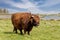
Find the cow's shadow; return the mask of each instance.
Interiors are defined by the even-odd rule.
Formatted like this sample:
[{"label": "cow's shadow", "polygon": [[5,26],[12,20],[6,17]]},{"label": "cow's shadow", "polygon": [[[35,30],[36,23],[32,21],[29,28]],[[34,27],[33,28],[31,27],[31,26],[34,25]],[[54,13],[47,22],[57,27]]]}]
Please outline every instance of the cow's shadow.
[{"label": "cow's shadow", "polygon": [[11,32],[4,32],[4,34],[15,34],[17,33]]},{"label": "cow's shadow", "polygon": [[20,33],[10,32],[4,32],[4,34],[15,34],[22,35]]}]

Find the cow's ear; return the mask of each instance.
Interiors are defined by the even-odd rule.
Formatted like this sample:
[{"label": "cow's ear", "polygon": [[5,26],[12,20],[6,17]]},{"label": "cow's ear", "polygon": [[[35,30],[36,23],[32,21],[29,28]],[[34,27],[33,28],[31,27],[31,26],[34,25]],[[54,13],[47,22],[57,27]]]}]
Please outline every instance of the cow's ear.
[{"label": "cow's ear", "polygon": [[34,21],[34,17],[32,15],[30,18],[30,23],[32,24]]},{"label": "cow's ear", "polygon": [[32,19],[33,19],[33,17],[29,18]]},{"label": "cow's ear", "polygon": [[33,17],[35,16],[31,16],[31,19],[35,18]]},{"label": "cow's ear", "polygon": [[33,15],[32,17],[34,17]]}]

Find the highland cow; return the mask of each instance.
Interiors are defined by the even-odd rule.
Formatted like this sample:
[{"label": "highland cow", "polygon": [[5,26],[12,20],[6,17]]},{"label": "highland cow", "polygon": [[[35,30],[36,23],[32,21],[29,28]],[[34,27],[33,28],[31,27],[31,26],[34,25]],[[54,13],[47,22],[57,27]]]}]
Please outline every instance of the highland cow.
[{"label": "highland cow", "polygon": [[35,17],[31,15],[33,14],[26,12],[20,12],[22,13],[18,13],[12,14],[11,21],[12,19],[12,23],[14,27],[13,32],[14,30],[16,34],[17,32],[17,28],[19,30],[21,34],[23,34],[22,30],[24,30],[24,34],[26,34],[27,31],[29,36],[30,34],[31,29],[32,31],[33,26],[37,26],[37,23],[35,18],[33,18]]}]

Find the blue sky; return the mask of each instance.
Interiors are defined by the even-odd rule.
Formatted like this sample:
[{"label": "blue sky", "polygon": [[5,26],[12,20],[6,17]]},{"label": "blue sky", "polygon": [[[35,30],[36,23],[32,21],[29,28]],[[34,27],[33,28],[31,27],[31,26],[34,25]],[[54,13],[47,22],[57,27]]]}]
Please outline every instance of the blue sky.
[{"label": "blue sky", "polygon": [[44,14],[48,14],[46,13],[51,14],[53,14],[60,13],[60,0],[0,0],[0,8],[5,8],[9,10],[11,12],[26,12],[24,11],[28,12],[37,13]]}]

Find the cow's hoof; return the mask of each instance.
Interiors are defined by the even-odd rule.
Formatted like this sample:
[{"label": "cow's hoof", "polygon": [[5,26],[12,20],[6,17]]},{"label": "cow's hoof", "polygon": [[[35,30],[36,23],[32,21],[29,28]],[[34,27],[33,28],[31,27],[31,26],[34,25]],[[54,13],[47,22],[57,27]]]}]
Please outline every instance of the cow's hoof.
[{"label": "cow's hoof", "polygon": [[30,35],[29,33],[28,35]]},{"label": "cow's hoof", "polygon": [[25,34],[21,33],[19,34],[23,35]]}]

